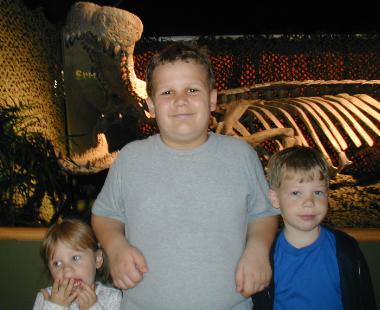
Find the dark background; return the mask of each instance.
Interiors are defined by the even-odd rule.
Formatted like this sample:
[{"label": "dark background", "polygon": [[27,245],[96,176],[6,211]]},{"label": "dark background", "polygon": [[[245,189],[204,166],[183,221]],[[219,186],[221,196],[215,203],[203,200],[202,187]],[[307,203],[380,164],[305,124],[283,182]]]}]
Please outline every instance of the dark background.
[{"label": "dark background", "polygon": [[[351,1],[337,1],[333,0],[327,1],[250,1],[233,0],[227,3],[223,1],[192,0],[188,1],[171,1],[116,0],[112,1],[89,1],[101,5],[105,5],[124,9],[138,16],[144,24],[143,37],[177,36],[188,35],[192,36],[213,35],[282,34],[301,33],[305,34],[332,33],[350,34],[367,33],[380,33],[380,24],[378,10],[376,6],[376,1],[356,1],[353,5]],[[23,0],[30,8],[43,7],[47,18],[54,23],[64,23],[68,10],[75,0]]]}]

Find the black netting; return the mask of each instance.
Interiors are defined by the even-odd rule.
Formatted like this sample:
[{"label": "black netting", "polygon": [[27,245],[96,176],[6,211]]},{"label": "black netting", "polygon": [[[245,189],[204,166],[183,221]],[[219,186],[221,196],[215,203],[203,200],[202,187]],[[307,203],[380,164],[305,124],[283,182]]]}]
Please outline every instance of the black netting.
[{"label": "black netting", "polygon": [[[224,38],[202,37],[195,40],[201,45],[208,48],[215,72],[218,90],[223,90],[231,88],[244,87],[256,84],[283,81],[324,80],[368,80],[380,78],[380,35],[338,35],[326,34],[324,35],[291,35],[277,36],[273,35],[259,36],[245,36],[234,38]],[[170,40],[146,38],[136,43],[135,52],[135,69],[138,77],[144,80],[144,74],[147,63],[152,55],[166,45],[173,41]]]}]

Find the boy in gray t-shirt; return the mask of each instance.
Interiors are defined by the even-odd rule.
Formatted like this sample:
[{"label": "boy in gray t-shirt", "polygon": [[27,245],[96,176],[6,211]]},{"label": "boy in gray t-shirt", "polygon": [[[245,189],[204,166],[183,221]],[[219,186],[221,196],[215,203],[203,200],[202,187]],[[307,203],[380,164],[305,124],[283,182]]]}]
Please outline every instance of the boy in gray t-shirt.
[{"label": "boy in gray t-shirt", "polygon": [[271,278],[271,270],[268,255],[277,227],[277,210],[272,208],[267,196],[268,187],[256,152],[246,143],[238,139],[208,132],[210,113],[216,108],[217,94],[212,67],[206,55],[194,47],[181,43],[175,43],[152,58],[148,66],[146,78],[148,98],[147,102],[151,115],[156,118],[161,133],[147,139],[130,143],[123,148],[110,170],[105,183],[94,205],[92,224],[98,238],[108,256],[114,285],[125,290],[123,309],[208,309],[252,309],[252,303],[248,297],[267,286]]}]

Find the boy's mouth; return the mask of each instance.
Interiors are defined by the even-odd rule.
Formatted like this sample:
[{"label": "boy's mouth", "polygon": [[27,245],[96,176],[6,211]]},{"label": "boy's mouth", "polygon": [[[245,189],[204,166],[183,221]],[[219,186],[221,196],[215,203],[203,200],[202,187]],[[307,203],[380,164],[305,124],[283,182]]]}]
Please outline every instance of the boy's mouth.
[{"label": "boy's mouth", "polygon": [[300,217],[301,219],[306,221],[310,221],[315,219],[315,215],[300,215]]},{"label": "boy's mouth", "polygon": [[192,114],[190,113],[180,113],[173,115],[173,117],[178,118],[188,118],[192,116]]}]

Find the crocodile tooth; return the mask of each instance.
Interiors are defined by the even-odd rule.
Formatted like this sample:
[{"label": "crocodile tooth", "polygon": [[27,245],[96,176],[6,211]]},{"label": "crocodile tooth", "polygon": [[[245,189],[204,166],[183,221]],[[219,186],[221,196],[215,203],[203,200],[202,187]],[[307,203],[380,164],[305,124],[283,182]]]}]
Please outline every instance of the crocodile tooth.
[{"label": "crocodile tooth", "polygon": [[118,45],[115,45],[114,50],[115,51],[113,51],[115,56],[118,55],[121,49],[120,45],[116,44]]},{"label": "crocodile tooth", "polygon": [[67,34],[65,36],[65,42],[67,45],[70,41],[70,36],[71,35]]},{"label": "crocodile tooth", "polygon": [[108,51],[110,47],[110,43],[107,39],[105,42],[104,40],[104,47],[105,51]]}]

